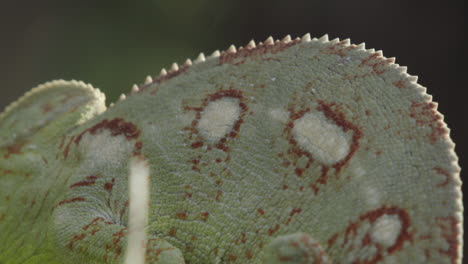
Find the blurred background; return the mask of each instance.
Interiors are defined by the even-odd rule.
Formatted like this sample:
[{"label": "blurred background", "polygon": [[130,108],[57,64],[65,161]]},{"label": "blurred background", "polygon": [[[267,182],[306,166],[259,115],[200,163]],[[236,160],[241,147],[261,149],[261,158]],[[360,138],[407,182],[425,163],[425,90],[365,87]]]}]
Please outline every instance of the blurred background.
[{"label": "blurred background", "polygon": [[172,62],[182,63],[187,58],[195,58],[200,51],[209,54],[216,49],[225,49],[231,44],[244,45],[251,39],[262,41],[271,35],[275,38],[281,38],[289,33],[294,38],[308,32],[314,37],[319,37],[326,33],[332,38],[350,38],[353,43],[365,42],[367,48],[382,49],[386,57],[396,57],[399,64],[407,66],[410,74],[419,76],[419,83],[428,88],[449,126],[462,167],[468,167],[467,158],[468,134],[466,92],[466,72],[461,63],[466,63],[464,0],[429,1],[415,0],[361,0],[357,1],[339,0],[299,0],[293,1],[275,0],[263,1],[247,0],[225,1],[214,0],[166,1],[149,0],[137,1],[116,0],[112,1],[83,0],[77,1],[50,0],[35,1],[0,1],[0,109],[34,86],[53,79],[76,79],[91,83],[106,93],[108,103],[115,101],[121,93],[127,93],[133,83],[142,83],[146,74],[157,75],[162,67],[169,67]]}]

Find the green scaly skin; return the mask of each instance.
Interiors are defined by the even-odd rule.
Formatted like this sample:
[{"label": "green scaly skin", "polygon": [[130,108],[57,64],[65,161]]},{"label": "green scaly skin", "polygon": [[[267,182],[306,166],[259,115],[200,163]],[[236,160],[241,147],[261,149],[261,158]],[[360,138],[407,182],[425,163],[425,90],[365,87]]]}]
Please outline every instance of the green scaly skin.
[{"label": "green scaly skin", "polygon": [[134,156],[147,160],[150,171],[150,196],[145,263],[462,263],[462,211],[459,169],[448,130],[430,97],[403,68],[381,54],[345,40],[312,39],[306,34],[302,39],[274,41],[270,38],[256,46],[252,43],[241,49],[233,48],[177,66],[138,87],[125,99],[106,110],[104,94],[81,82],[56,81],[39,86],[11,105],[0,116],[0,264],[71,263],[123,263],[128,235],[128,188],[129,162]]}]

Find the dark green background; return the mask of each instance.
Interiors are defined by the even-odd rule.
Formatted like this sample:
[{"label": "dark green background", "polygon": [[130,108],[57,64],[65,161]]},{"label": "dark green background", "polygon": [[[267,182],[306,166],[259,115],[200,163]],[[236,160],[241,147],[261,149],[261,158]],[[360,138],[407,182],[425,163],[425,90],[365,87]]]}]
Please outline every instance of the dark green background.
[{"label": "dark green background", "polygon": [[200,51],[209,54],[216,49],[226,49],[230,44],[245,45],[251,38],[261,42],[270,35],[278,39],[289,33],[295,38],[309,32],[315,38],[327,33],[331,37],[350,38],[355,43],[366,42],[368,48],[382,49],[387,57],[397,57],[397,63],[408,66],[410,74],[419,76],[419,83],[428,88],[428,93],[432,94],[452,131],[451,136],[456,143],[461,165],[468,165],[466,161],[468,141],[466,85],[467,73],[463,66],[467,62],[465,37],[464,4],[462,0],[443,1],[399,0],[373,0],[271,1],[237,0],[226,1],[214,0],[158,1],[154,0],[136,1],[93,1],[89,0],[73,1],[36,0],[32,1],[0,1],[0,109],[30,88],[46,81],[60,78],[81,80],[91,83],[105,92],[109,102],[115,101],[119,94],[128,92],[133,83],[141,83],[148,74],[157,75],[162,67],[169,67],[173,61],[181,63],[187,58],[195,58]]}]

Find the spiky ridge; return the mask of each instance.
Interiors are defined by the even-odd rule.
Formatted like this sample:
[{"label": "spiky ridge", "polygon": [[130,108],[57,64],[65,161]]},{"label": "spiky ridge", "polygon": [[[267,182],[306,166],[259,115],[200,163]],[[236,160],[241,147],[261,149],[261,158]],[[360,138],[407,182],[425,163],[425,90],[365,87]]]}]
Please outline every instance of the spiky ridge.
[{"label": "spiky ridge", "polygon": [[400,66],[395,63],[395,58],[384,58],[381,50],[377,51],[373,49],[365,49],[365,43],[361,43],[356,45],[351,43],[350,39],[341,40],[337,38],[330,40],[327,34],[326,34],[319,38],[311,38],[310,33],[308,33],[299,38],[292,39],[290,35],[286,35],[284,38],[275,40],[270,36],[265,41],[257,43],[253,40],[249,41],[245,46],[241,46],[237,48],[233,45],[231,45],[224,51],[215,50],[210,56],[206,57],[202,51],[193,61],[191,59],[187,59],[181,67],[175,61],[171,66],[169,70],[162,68],[158,76],[147,76],[143,84],[138,85],[134,84],[131,89],[131,95],[139,92],[154,84],[160,83],[164,81],[172,78],[182,73],[193,65],[203,63],[212,59],[216,59],[224,55],[233,55],[245,49],[252,51],[253,50],[267,47],[271,47],[283,45],[293,42],[297,44],[302,43],[317,42],[331,46],[335,45],[339,45],[343,48],[354,49],[366,51],[369,55],[374,54],[378,57],[381,57],[387,61],[387,67],[396,68],[401,73],[403,78],[408,80],[414,86],[425,91],[425,88],[417,84],[417,76],[408,75],[406,71],[408,67]]},{"label": "spiky ridge", "polygon": [[6,117],[10,113],[16,109],[16,108],[21,106],[24,102],[31,99],[35,95],[50,89],[53,89],[57,87],[70,87],[70,86],[81,89],[95,95],[98,98],[105,98],[105,95],[98,88],[94,88],[91,84],[87,84],[82,81],[73,80],[67,81],[62,79],[54,80],[40,85],[30,90],[17,100],[8,105],[3,112],[0,113],[0,121]]}]

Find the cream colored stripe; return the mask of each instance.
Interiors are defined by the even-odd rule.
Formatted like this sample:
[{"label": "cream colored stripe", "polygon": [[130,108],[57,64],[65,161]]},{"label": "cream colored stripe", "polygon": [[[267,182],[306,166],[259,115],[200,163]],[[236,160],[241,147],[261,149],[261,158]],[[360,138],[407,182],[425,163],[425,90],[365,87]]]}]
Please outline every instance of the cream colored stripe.
[{"label": "cream colored stripe", "polygon": [[148,219],[148,213],[150,189],[150,182],[149,177],[150,175],[148,162],[144,159],[139,157],[131,160],[130,163],[129,188],[129,231],[127,248],[125,260],[125,264],[145,264],[145,259],[146,247],[145,243],[146,239],[146,227]]}]

